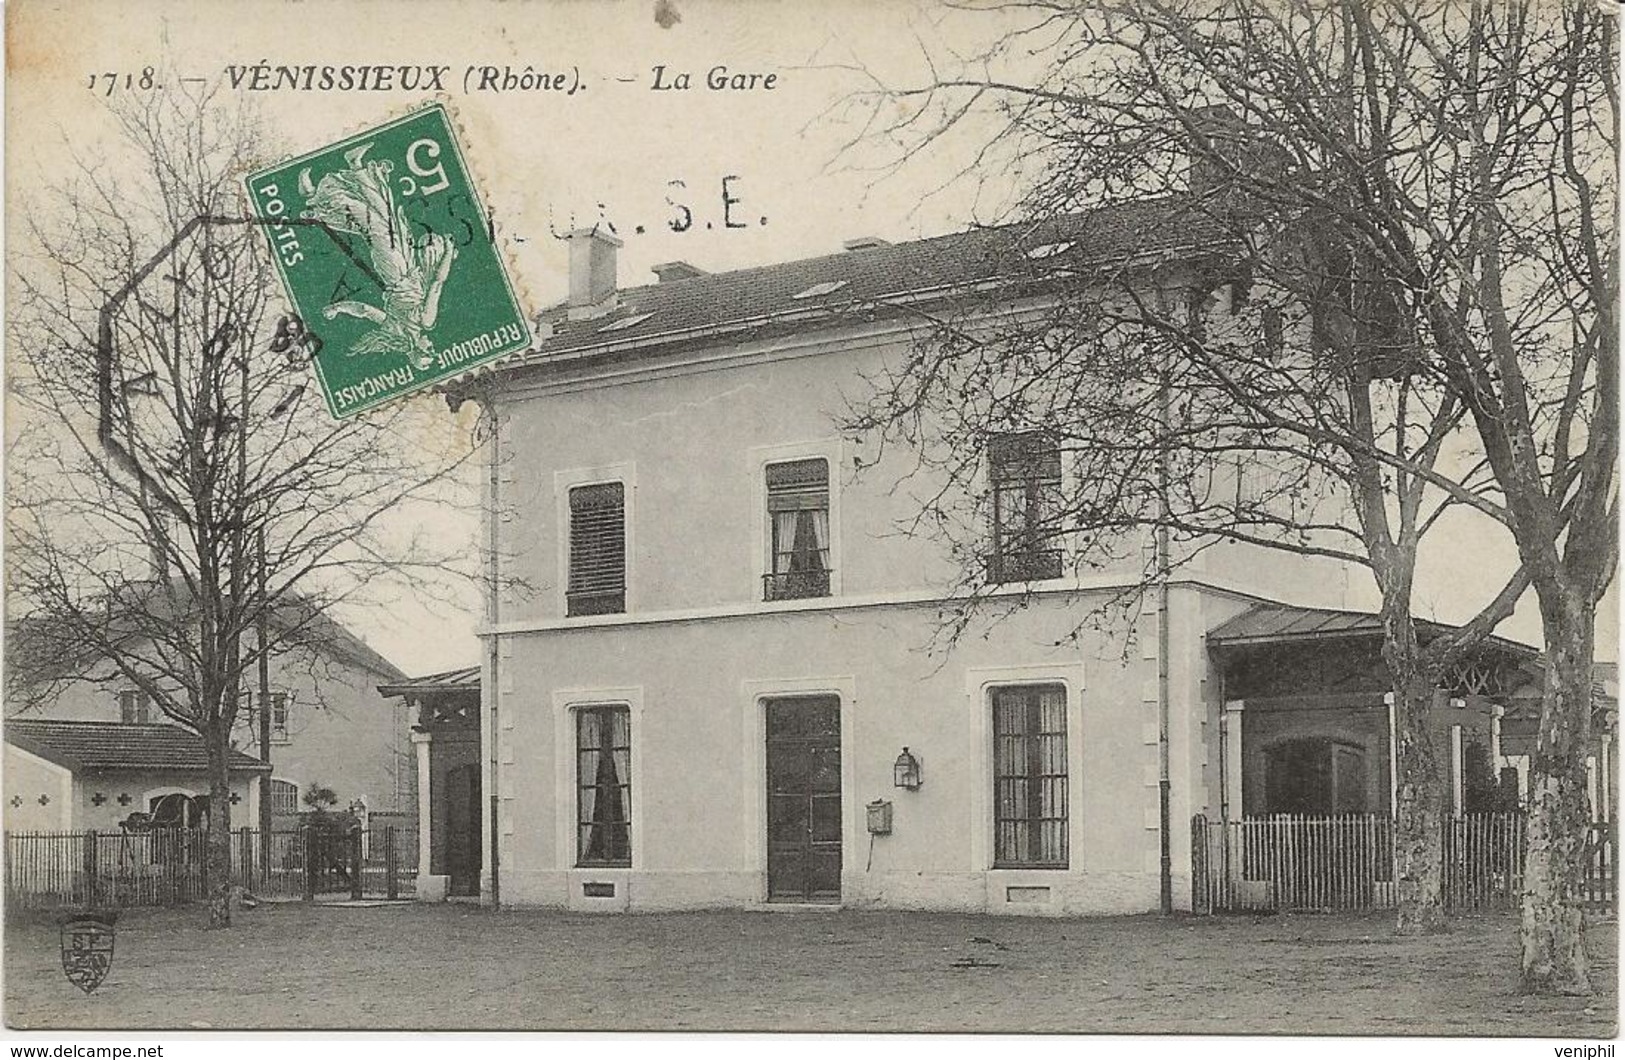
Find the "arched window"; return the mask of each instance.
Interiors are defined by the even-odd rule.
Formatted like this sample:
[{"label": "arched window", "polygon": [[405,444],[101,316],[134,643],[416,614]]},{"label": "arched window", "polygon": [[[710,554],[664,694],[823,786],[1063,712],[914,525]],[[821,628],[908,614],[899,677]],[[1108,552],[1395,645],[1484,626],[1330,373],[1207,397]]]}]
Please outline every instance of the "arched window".
[{"label": "arched window", "polygon": [[271,779],[270,784],[270,799],[271,813],[279,815],[291,815],[299,812],[299,787],[295,784],[286,780]]},{"label": "arched window", "polygon": [[208,802],[208,795],[193,796],[178,791],[151,798],[149,805],[152,828],[185,828],[189,829],[205,827]]}]

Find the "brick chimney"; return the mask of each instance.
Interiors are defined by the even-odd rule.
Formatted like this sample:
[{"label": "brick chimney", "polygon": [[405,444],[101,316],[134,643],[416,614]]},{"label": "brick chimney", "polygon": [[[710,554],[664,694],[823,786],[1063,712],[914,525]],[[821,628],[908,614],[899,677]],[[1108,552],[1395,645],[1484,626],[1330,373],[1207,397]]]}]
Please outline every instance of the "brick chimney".
[{"label": "brick chimney", "polygon": [[601,225],[590,228],[573,230],[566,235],[570,250],[568,316],[572,320],[587,319],[607,313],[615,308],[617,285],[617,251],[624,243]]}]

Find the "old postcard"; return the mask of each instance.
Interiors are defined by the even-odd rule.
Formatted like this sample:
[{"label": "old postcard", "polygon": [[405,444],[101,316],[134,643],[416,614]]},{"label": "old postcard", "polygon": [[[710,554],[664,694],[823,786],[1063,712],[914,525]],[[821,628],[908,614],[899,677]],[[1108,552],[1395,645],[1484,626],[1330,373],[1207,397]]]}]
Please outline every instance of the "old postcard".
[{"label": "old postcard", "polygon": [[1578,1057],[1618,1032],[1618,37],[1615,11],[1583,0],[1082,0],[1076,3],[369,0],[14,1],[6,12],[5,1024],[21,1038],[85,1031],[675,1031],[1548,1038]]}]

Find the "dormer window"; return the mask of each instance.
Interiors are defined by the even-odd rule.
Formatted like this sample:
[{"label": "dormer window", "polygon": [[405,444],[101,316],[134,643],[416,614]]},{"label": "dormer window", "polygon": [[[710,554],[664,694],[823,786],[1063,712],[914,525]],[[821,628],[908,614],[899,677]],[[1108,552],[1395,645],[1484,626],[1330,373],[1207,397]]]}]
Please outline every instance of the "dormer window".
[{"label": "dormer window", "polygon": [[600,334],[627,330],[651,318],[654,314],[650,312],[629,316],[605,325],[599,329]]},{"label": "dormer window", "polygon": [[840,280],[816,284],[792,296],[793,300],[802,300],[820,297],[833,293],[846,285],[848,281]]}]

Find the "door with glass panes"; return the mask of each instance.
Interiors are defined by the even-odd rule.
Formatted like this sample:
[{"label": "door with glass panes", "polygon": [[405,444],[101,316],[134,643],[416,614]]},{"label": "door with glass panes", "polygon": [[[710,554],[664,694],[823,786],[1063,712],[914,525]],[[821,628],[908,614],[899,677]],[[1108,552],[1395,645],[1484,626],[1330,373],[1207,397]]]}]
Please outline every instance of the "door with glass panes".
[{"label": "door with glass panes", "polygon": [[766,707],[768,898],[772,901],[805,902],[839,902],[842,855],[842,812],[839,698],[829,696],[768,700]]}]

